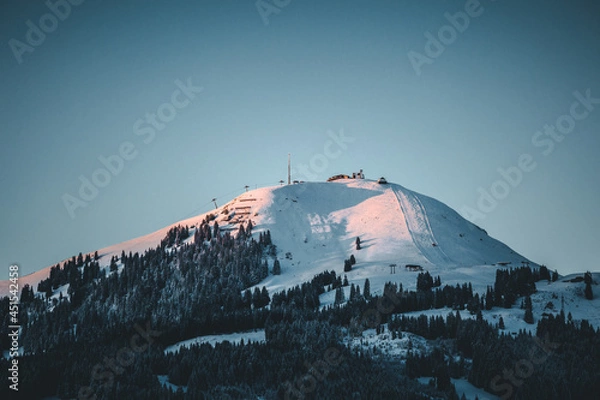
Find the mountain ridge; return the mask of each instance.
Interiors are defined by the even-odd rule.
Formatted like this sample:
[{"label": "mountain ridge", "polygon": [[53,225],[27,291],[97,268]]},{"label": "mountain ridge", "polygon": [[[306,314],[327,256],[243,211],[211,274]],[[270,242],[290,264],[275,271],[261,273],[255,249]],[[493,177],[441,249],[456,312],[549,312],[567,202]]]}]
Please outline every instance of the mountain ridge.
[{"label": "mountain ridge", "polygon": [[[357,281],[364,280],[370,275],[389,278],[389,265],[415,264],[439,274],[449,268],[455,269],[480,265],[490,265],[500,262],[515,266],[528,260],[502,243],[488,236],[484,230],[465,220],[455,211],[443,203],[394,183],[381,184],[369,179],[344,179],[331,182],[307,182],[298,184],[260,188],[243,193],[215,210],[173,223],[152,233],[106,247],[98,250],[101,266],[107,266],[112,256],[118,256],[123,252],[141,253],[157,246],[169,230],[179,225],[194,227],[211,215],[223,230],[237,230],[241,222],[251,220],[255,226],[254,233],[271,230],[285,278],[270,276],[264,283],[271,290],[284,289],[306,280],[326,269],[339,269],[344,259],[354,254],[359,261],[357,272],[348,277]],[[19,279],[21,286],[28,284],[35,289],[38,283],[49,275],[52,265]],[[8,295],[8,281],[0,281],[0,296]],[[354,247],[355,237],[360,237],[364,247],[357,251]]]}]

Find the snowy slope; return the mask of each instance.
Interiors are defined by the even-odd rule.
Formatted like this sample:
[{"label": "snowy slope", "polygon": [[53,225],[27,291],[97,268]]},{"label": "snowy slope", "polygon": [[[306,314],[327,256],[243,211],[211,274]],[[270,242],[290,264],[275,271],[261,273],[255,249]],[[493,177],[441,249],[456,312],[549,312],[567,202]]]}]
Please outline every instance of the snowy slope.
[{"label": "snowy slope", "polygon": [[[535,284],[537,291],[531,295],[534,324],[527,324],[524,320],[524,310],[518,307],[524,298],[519,298],[511,308],[494,307],[490,310],[482,310],[483,318],[492,325],[498,325],[501,316],[505,325],[504,333],[516,334],[521,330],[530,332],[534,334],[539,320],[544,318],[544,314],[558,316],[563,309],[565,316],[571,315],[574,320],[579,321],[585,319],[596,328],[600,327],[600,291],[597,285],[593,285],[594,299],[588,300],[584,298],[584,290],[585,284],[581,282],[572,282],[573,278],[578,277],[582,278],[584,274],[573,274],[564,277],[555,282],[539,281]],[[404,313],[404,316],[415,317],[425,314],[428,318],[434,316],[441,316],[445,318],[449,313],[457,312],[449,308],[442,308]],[[465,319],[469,318],[473,319],[477,317],[466,311],[461,311],[461,317]],[[600,282],[600,273],[592,273],[594,282]]]},{"label": "snowy slope", "polygon": [[[103,267],[109,266],[112,255],[119,257],[122,251],[135,253],[136,252],[142,253],[148,249],[156,247],[165,236],[170,229],[178,225],[194,225],[200,223],[205,216],[204,214],[181,221],[146,235],[104,248],[97,250],[100,257],[99,263]],[[50,273],[50,269],[57,264],[53,264],[47,267],[28,275],[19,277],[19,283],[20,289],[26,284],[30,285],[35,290],[37,290],[37,284],[41,281],[48,278]],[[9,281],[0,281],[0,297],[8,296]],[[72,257],[69,257],[59,263],[61,265]]]},{"label": "snowy slope", "polygon": [[254,342],[260,343],[266,341],[264,330],[259,330],[257,331],[253,331],[237,333],[201,336],[191,339],[179,342],[169,346],[164,351],[165,354],[178,352],[182,347],[189,348],[194,345],[209,344],[214,347],[218,343],[222,343],[227,341],[233,344],[240,344],[243,340],[245,343]]},{"label": "snowy slope", "polygon": [[[435,275],[441,275],[443,283],[472,281],[475,289],[484,290],[494,279],[497,262],[510,262],[512,266],[518,266],[526,259],[463,218],[444,204],[395,184],[381,185],[374,181],[350,179],[324,183],[310,183],[279,187],[256,195],[262,204],[257,210],[258,215],[252,217],[257,231],[270,229],[282,267],[282,275],[269,277],[259,285],[266,285],[270,291],[277,291],[311,279],[315,274],[332,269],[339,273],[343,273],[343,261],[354,253],[357,263],[348,275],[349,281],[362,285],[366,277],[370,279],[373,293],[377,293],[386,281],[402,282],[407,289],[415,286],[416,273],[405,270],[405,264],[418,264]],[[357,251],[354,244],[356,237],[361,237],[362,249]],[[390,274],[390,264],[396,264],[396,274]]]},{"label": "snowy slope", "polygon": [[[216,220],[223,229],[238,230],[239,224],[251,219],[255,225],[254,233],[270,230],[282,267],[281,276],[271,276],[261,283],[271,291],[287,288],[311,279],[314,275],[326,270],[343,271],[343,260],[354,254],[358,262],[347,276],[351,282],[361,283],[370,278],[375,294],[388,279],[403,282],[406,287],[414,286],[416,273],[405,271],[404,264],[417,264],[434,274],[453,280],[481,282],[483,287],[493,281],[494,268],[489,265],[500,261],[520,265],[525,258],[470,223],[444,204],[395,184],[381,185],[371,180],[347,179],[333,182],[315,182],[262,188],[245,193],[211,213],[217,213]],[[122,252],[141,252],[158,245],[171,227],[178,225],[196,226],[208,215],[204,214],[171,225],[148,235],[98,250],[102,265],[107,265],[112,255],[118,255]],[[27,283],[35,288],[38,282],[49,275],[50,267],[20,279],[21,286]],[[3,280],[0,284],[0,297],[7,294],[8,282]],[[359,251],[354,250],[354,242],[358,235],[364,247]],[[389,264],[397,264],[397,274],[390,275]]]}]

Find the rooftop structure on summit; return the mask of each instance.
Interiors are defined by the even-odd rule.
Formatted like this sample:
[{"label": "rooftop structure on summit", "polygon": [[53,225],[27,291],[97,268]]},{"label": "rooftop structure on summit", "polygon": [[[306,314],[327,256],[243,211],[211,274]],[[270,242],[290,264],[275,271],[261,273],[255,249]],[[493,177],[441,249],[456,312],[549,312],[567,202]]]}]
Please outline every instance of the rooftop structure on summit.
[{"label": "rooftop structure on summit", "polygon": [[329,182],[341,179],[365,179],[365,177],[362,169],[361,168],[359,172],[354,172],[353,171],[352,176],[350,176],[346,174],[342,174],[334,175],[327,179],[328,183]]},{"label": "rooftop structure on summit", "polygon": [[350,179],[350,176],[345,174],[340,174],[332,176],[326,180],[328,181],[329,182],[342,179]]}]

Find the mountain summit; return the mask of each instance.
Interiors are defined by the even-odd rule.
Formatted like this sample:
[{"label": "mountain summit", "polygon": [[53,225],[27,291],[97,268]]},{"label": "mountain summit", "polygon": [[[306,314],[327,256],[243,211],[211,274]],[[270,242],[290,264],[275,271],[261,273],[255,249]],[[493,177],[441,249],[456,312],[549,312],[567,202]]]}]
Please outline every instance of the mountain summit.
[{"label": "mountain summit", "polygon": [[[325,270],[341,270],[345,260],[353,254],[358,262],[348,275],[350,281],[369,279],[402,281],[409,287],[414,285],[414,274],[406,274],[406,266],[418,267],[436,274],[446,275],[451,272],[456,281],[473,280],[471,267],[495,264],[517,266],[529,261],[502,243],[488,236],[484,230],[469,222],[448,206],[432,198],[409,190],[400,185],[364,179],[342,179],[329,182],[315,182],[260,189],[245,193],[219,209],[217,221],[221,227],[235,229],[236,224],[250,218],[255,225],[255,231],[269,230],[277,249],[282,268],[281,276],[270,276],[265,283],[270,290],[293,286]],[[360,250],[356,249],[356,238],[361,242]],[[494,280],[489,274],[484,281]],[[482,271],[495,269],[482,267]],[[397,277],[391,274],[395,270]]]}]

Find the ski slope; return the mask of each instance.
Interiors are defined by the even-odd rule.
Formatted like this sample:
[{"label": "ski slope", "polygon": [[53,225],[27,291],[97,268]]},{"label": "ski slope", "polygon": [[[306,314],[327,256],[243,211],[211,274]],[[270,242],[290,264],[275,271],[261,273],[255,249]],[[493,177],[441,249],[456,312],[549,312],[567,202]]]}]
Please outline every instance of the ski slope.
[{"label": "ski slope", "polygon": [[395,190],[394,192],[398,200],[407,225],[415,245],[420,249],[421,253],[430,263],[435,265],[452,263],[451,259],[447,256],[443,249],[437,245],[437,241],[432,231],[426,211],[423,206],[418,197],[411,192],[406,190]]},{"label": "ski slope", "polygon": [[[511,266],[518,266],[527,259],[500,242],[488,236],[486,232],[467,221],[443,203],[395,184],[379,184],[372,180],[347,179],[331,182],[317,182],[271,188],[267,191],[245,194],[257,197],[256,212],[252,217],[256,232],[270,230],[282,268],[282,275],[267,277],[259,286],[266,286],[270,292],[283,290],[309,280],[315,275],[326,270],[333,270],[343,275],[343,262],[353,254],[358,262],[347,275],[349,282],[362,286],[367,278],[371,281],[372,292],[377,294],[388,280],[402,283],[405,288],[415,288],[417,273],[406,270],[405,264],[418,264],[435,275],[440,275],[444,284],[471,282],[476,290],[484,291],[487,285],[493,283],[498,262],[509,262]],[[355,237],[360,237],[363,249],[355,250]],[[391,274],[390,264],[396,264],[396,274]]]}]

